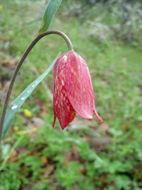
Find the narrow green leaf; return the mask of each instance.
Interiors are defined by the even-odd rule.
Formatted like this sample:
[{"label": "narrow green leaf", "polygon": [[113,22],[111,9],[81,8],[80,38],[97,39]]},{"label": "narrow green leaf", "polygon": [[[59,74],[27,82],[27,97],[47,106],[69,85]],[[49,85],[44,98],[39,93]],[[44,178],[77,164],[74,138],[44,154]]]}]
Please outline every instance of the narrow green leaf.
[{"label": "narrow green leaf", "polygon": [[59,54],[53,61],[49,68],[41,75],[35,80],[20,94],[13,102],[8,109],[7,112],[5,119],[4,126],[2,134],[2,137],[4,137],[4,136],[10,127],[12,123],[12,121],[15,115],[19,110],[25,101],[31,94],[33,91],[38,85],[49,73],[52,69],[56,61],[59,56]]},{"label": "narrow green leaf", "polygon": [[53,18],[57,11],[62,1],[63,0],[50,0],[45,11],[45,13],[43,17],[43,22],[41,27],[39,31],[39,33],[45,32],[49,27]]}]

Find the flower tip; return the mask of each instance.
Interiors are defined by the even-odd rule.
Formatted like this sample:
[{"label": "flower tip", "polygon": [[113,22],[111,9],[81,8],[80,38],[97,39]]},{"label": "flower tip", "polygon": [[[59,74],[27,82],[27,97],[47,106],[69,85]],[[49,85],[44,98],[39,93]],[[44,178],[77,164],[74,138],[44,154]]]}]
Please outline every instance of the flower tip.
[{"label": "flower tip", "polygon": [[96,110],[97,109],[94,109],[94,113],[97,119],[102,123],[104,123],[103,119],[99,116]]},{"label": "flower tip", "polygon": [[103,124],[104,122],[102,119],[101,117],[99,121]]},{"label": "flower tip", "polygon": [[54,128],[56,120],[56,115],[54,113],[54,119],[52,124],[52,128]]}]

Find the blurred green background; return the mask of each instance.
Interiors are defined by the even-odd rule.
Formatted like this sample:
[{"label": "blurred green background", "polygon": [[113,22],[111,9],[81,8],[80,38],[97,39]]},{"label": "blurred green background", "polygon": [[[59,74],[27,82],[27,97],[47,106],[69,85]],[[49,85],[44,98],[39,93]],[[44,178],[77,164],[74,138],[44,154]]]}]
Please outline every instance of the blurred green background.
[{"label": "blurred green background", "polygon": [[[53,80],[52,73],[38,86],[32,95],[24,105],[16,116],[12,127],[4,139],[0,159],[0,190],[142,190],[142,34],[142,4],[141,0],[81,0],[64,0],[50,28],[61,30],[69,36],[73,44],[75,50],[85,59],[88,64],[91,74],[96,102],[96,109],[104,120],[105,124],[100,124],[94,116],[93,121],[88,121],[77,116],[75,120],[62,132],[58,122],[56,122],[56,127],[52,129],[53,114],[52,91]],[[42,0],[0,0],[0,110],[2,109],[3,99],[5,95],[14,69],[24,51],[37,34],[42,22],[42,18],[48,1]],[[67,51],[67,47],[64,41],[59,37],[55,35],[42,39],[32,51],[26,60],[17,78],[11,101],[30,83],[46,70],[59,51],[63,52]]]}]

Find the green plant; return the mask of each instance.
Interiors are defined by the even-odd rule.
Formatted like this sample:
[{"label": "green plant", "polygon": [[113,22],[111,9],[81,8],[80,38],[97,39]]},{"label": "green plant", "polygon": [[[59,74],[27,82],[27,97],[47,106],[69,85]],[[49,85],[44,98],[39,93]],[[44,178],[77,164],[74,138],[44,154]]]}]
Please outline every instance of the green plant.
[{"label": "green plant", "polygon": [[[96,102],[98,111],[104,115],[105,124],[100,125],[95,121],[85,121],[78,117],[63,133],[59,127],[52,129],[53,113],[53,106],[50,99],[47,95],[48,89],[44,87],[52,88],[52,72],[48,73],[48,78],[43,81],[23,105],[23,106],[15,116],[14,123],[3,140],[3,144],[5,151],[4,155],[0,157],[0,167],[9,152],[21,136],[21,140],[12,153],[0,173],[0,189],[9,190],[16,190],[29,188],[33,190],[71,189],[78,190],[98,190],[102,189],[107,190],[138,190],[142,189],[142,163],[141,159],[142,155],[141,111],[142,65],[141,66],[142,59],[141,52],[135,47],[133,47],[129,44],[123,44],[118,41],[106,40],[105,43],[98,40],[94,40],[85,34],[82,27],[76,17],[65,17],[60,13],[64,12],[62,6],[53,24],[70,35],[75,49],[88,61],[97,100]],[[7,0],[2,2],[4,11],[1,11],[0,26],[0,31],[2,35],[3,43],[9,42],[8,50],[0,49],[4,56],[18,60],[27,45],[36,33],[38,20],[31,24],[27,24],[36,12],[36,17],[41,14],[44,1]],[[64,52],[66,49],[62,45],[62,40],[56,40],[55,36],[48,38],[48,45],[46,40],[41,41],[28,58],[23,66],[15,84],[14,93],[11,99],[14,100],[14,95],[18,96],[22,90],[42,73],[50,64],[59,50]],[[0,80],[1,84],[1,95],[7,80]],[[31,112],[32,116],[28,118],[25,114],[25,108]],[[0,64],[4,58],[0,55]],[[10,66],[5,65],[5,70]],[[56,42],[57,46],[51,46]],[[64,180],[67,174],[67,181]],[[56,126],[60,126],[57,121]],[[73,176],[68,176],[70,172]],[[77,177],[78,183],[74,178]],[[11,7],[6,9],[4,7]],[[23,21],[21,22],[21,15]],[[9,75],[11,78],[11,71]]]},{"label": "green plant", "polygon": [[[40,34],[34,39],[26,50],[16,68],[12,77],[7,93],[3,107],[0,120],[0,143],[2,138],[3,137],[9,128],[11,124],[11,122],[15,114],[20,108],[24,102],[30,95],[34,89],[45,77],[51,69],[54,64],[51,65],[51,66],[48,71],[36,80],[21,94],[20,95],[11,106],[8,111],[8,113],[7,114],[7,109],[9,101],[9,100],[13,87],[16,77],[24,61],[32,49],[40,39],[47,35],[54,34],[56,34],[62,37],[67,43],[70,50],[72,50],[72,45],[68,37],[63,33],[59,31],[53,31],[55,30],[45,32],[48,28],[52,20],[52,19],[56,12],[61,2],[61,0],[52,0],[54,1],[49,1],[49,3],[46,9],[43,19],[43,23],[41,28],[39,31]],[[4,124],[4,120],[6,119],[6,121]],[[4,130],[3,128],[4,125]]]}]

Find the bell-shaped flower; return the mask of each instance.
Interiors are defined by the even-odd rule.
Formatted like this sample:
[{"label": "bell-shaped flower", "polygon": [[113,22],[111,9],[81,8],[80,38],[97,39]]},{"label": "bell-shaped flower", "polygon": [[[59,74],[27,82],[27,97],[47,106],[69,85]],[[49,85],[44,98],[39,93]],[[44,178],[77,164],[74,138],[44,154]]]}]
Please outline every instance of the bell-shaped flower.
[{"label": "bell-shaped flower", "polygon": [[65,53],[58,58],[55,64],[53,76],[54,83],[53,86],[53,99],[54,111],[54,115],[53,128],[57,117],[59,121],[62,128],[62,129],[66,128],[69,124],[74,118],[76,114],[76,113],[82,117],[89,120],[92,120],[93,116],[93,112],[99,121],[103,123],[103,121],[99,115],[98,114],[95,108],[95,101],[91,79],[90,73],[87,65],[83,58],[74,51],[73,50],[66,53]]}]

